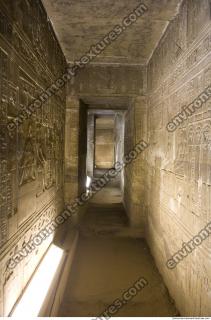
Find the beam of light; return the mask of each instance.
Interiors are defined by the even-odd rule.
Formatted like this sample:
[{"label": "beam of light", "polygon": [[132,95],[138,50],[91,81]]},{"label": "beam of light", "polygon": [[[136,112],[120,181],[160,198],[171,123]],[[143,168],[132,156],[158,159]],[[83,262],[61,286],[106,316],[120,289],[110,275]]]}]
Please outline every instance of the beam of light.
[{"label": "beam of light", "polygon": [[51,245],[40,265],[35,273],[17,305],[12,313],[12,317],[22,317],[24,316],[35,317],[39,316],[39,313],[46,297],[47,297],[48,292],[54,277],[61,261],[64,253],[62,249],[53,245]]},{"label": "beam of light", "polygon": [[89,188],[91,184],[91,180],[92,181],[90,177],[88,176],[87,175],[86,184],[86,188]]}]

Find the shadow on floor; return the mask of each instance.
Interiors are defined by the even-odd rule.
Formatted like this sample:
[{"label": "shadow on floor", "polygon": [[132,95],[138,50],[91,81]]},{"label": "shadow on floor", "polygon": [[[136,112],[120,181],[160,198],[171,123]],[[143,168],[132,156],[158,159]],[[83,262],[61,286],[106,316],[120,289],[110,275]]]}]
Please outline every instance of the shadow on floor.
[{"label": "shadow on floor", "polygon": [[[121,299],[124,292],[133,286],[136,281],[142,277],[148,281],[148,285],[116,312],[111,316],[174,316],[178,315],[174,305],[169,297],[168,292],[158,271],[145,241],[132,231],[128,224],[128,220],[122,204],[120,190],[112,190],[112,188],[105,188],[92,200],[80,226],[80,236],[74,263],[68,279],[64,297],[60,310],[59,316],[65,316],[98,317],[117,299]],[[118,202],[113,200],[118,198]]]}]

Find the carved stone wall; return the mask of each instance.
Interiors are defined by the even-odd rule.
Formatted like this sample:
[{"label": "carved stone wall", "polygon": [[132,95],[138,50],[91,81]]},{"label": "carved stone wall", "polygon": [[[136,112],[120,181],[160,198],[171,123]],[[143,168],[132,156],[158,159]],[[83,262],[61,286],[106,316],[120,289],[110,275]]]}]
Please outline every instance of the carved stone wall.
[{"label": "carved stone wall", "polygon": [[87,176],[91,177],[92,179],[94,172],[94,159],[95,141],[95,114],[91,112],[91,114],[88,110],[87,117],[87,157],[86,162]]},{"label": "carved stone wall", "polygon": [[79,151],[79,121],[80,103],[78,99],[69,96],[67,97],[66,120],[65,143],[65,202],[70,203],[78,196],[79,192],[78,179]]},{"label": "carved stone wall", "polygon": [[64,147],[65,99],[65,90],[61,90],[58,94],[52,97],[46,104],[27,120],[13,133],[9,133],[7,129],[8,121],[16,117],[21,110],[28,105],[60,75],[64,72],[67,65],[50,23],[40,1],[28,0],[0,0],[0,7],[0,271],[0,315],[8,315],[46,250],[50,240],[46,241],[12,270],[7,267],[12,255],[19,250],[63,208],[63,169]]},{"label": "carved stone wall", "polygon": [[[65,186],[64,190],[65,198],[65,203],[70,204],[74,202],[78,197],[86,191],[86,184],[87,174],[86,169],[87,147],[87,119],[88,115],[87,108],[86,104],[81,101],[77,98],[69,95],[67,95],[67,100],[65,132],[65,170],[64,174],[65,180]],[[83,206],[77,207],[77,214],[73,215],[65,227],[66,231],[70,233],[76,226],[80,222],[81,218],[86,211],[87,207],[87,202]]]},{"label": "carved stone wall", "polygon": [[[124,173],[124,195],[123,199],[126,210],[129,217],[130,221],[132,227],[139,228],[139,233],[144,237],[144,233],[146,221],[146,211],[144,197],[145,199],[145,189],[146,169],[145,162],[146,154],[146,150],[136,158],[132,161],[130,165],[125,168]],[[125,116],[125,124],[124,147],[124,154],[128,155],[130,151],[134,148],[136,144],[143,140],[147,141],[146,132],[147,113],[146,104],[146,97],[142,96],[133,99],[129,108]]]},{"label": "carved stone wall", "polygon": [[190,117],[173,133],[167,132],[166,127],[167,123],[185,106],[191,103],[211,82],[211,19],[210,12],[211,4],[209,0],[185,0],[182,5],[180,14],[172,21],[149,62],[148,71],[148,86],[149,92],[148,107],[149,111],[148,126],[148,138],[150,145],[148,152],[146,165],[147,177],[145,205],[148,209],[148,239],[151,249],[172,296],[175,300],[179,310],[183,316],[209,316],[211,312],[210,296],[211,292],[211,239],[204,241],[197,249],[181,262],[173,270],[169,270],[166,265],[167,260],[181,248],[184,242],[190,241],[211,219],[211,100],[207,102]]},{"label": "carved stone wall", "polygon": [[79,195],[80,195],[86,191],[86,181],[87,177],[86,170],[87,147],[87,118],[88,114],[87,110],[88,106],[81,101],[80,100],[79,120],[79,150],[80,150],[79,154],[78,163],[78,182],[79,186],[78,191],[79,189]]}]

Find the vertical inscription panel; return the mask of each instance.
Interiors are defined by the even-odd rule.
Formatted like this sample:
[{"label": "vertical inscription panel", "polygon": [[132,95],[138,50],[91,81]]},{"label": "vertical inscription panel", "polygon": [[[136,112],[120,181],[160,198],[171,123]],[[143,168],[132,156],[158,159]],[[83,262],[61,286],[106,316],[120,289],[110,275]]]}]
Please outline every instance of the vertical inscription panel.
[{"label": "vertical inscription panel", "polygon": [[0,175],[1,179],[0,188],[0,218],[1,222],[0,227],[0,242],[1,246],[9,239],[9,219],[15,215],[17,204],[17,191],[16,187],[17,165],[17,149],[16,132],[10,133],[7,129],[7,121],[17,115],[18,95],[18,88],[15,82],[14,75],[15,69],[13,64],[10,59],[9,53],[4,49],[2,47],[0,41]]},{"label": "vertical inscription panel", "polygon": [[[18,224],[21,225],[24,221],[26,219],[34,213],[36,212],[36,178],[37,174],[36,151],[36,132],[35,121],[34,116],[25,122],[19,127],[18,134],[18,186],[19,190],[18,205]],[[20,72],[19,82],[20,88],[20,93],[19,97],[20,105],[20,111],[26,106],[30,104],[35,97],[35,86],[29,77],[25,74]]]},{"label": "vertical inscription panel", "polygon": [[[210,255],[211,243],[209,238],[198,247],[196,254],[190,254],[188,258],[178,264],[174,270],[167,270],[166,261],[180,249],[184,243],[190,240],[211,221],[211,115],[210,111],[211,105],[210,99],[185,120],[181,124],[173,133],[167,132],[166,127],[167,123],[181,111],[183,107],[189,105],[211,83],[211,0],[185,0],[182,5],[180,12],[171,23],[149,62],[148,71],[149,115],[149,127],[148,132],[151,155],[147,160],[147,166],[149,186],[147,204],[149,208],[148,214],[149,220],[149,229],[148,236],[150,247],[156,256],[157,252],[161,253],[157,261],[171,293],[180,311],[183,316],[207,316],[211,313],[210,294],[211,273],[210,268],[211,262]],[[160,164],[156,167],[156,159],[160,160]],[[162,219],[158,222],[159,212]],[[161,115],[164,122],[159,121]]]},{"label": "vertical inscription panel", "polygon": [[58,93],[52,97],[28,119],[19,124],[17,129],[10,132],[7,128],[7,124],[18,116],[20,112],[37,98],[40,93],[53,84],[57,77],[65,72],[66,66],[65,59],[41,2],[32,0],[0,0],[0,267],[1,271],[0,286],[0,316],[7,316],[13,306],[46,250],[48,243],[43,245],[20,263],[14,271],[9,270],[8,265],[10,257],[24,246],[46,223],[45,218],[46,208],[51,207],[51,219],[59,213],[62,209],[64,143],[65,98],[65,89],[61,89]]}]

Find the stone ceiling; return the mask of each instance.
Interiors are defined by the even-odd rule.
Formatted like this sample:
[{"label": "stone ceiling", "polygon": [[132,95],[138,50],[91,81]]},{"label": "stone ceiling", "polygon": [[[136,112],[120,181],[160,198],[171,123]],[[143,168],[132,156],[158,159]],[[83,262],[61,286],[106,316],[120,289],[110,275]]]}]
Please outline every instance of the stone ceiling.
[{"label": "stone ceiling", "polygon": [[104,109],[115,110],[119,109],[123,110],[128,108],[128,107],[131,103],[131,99],[127,97],[95,97],[91,96],[93,97],[81,97],[82,101],[87,105],[89,106],[89,109]]},{"label": "stone ceiling", "polygon": [[[86,53],[92,45],[96,44],[108,33],[112,30],[114,26],[121,23],[124,17],[128,15],[140,4],[140,0],[43,0],[44,5],[50,18],[67,60],[70,63],[78,59]],[[158,43],[170,20],[172,20],[177,13],[181,0],[143,0],[142,2],[148,6],[148,11],[133,25],[125,30],[122,35],[103,52],[99,57],[95,59],[94,63],[111,64],[137,64],[146,65]]]}]

